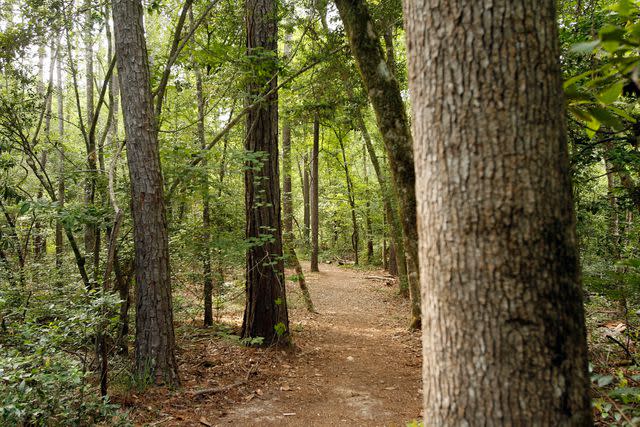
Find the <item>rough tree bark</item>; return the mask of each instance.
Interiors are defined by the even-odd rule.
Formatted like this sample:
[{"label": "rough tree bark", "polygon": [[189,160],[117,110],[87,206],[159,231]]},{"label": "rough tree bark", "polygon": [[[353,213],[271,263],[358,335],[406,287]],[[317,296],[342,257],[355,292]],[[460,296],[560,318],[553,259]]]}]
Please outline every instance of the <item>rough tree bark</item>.
[{"label": "rough tree bark", "polygon": [[319,115],[316,111],[314,115],[313,134],[313,147],[311,155],[310,191],[310,211],[311,233],[311,251],[310,268],[312,272],[319,272],[318,260],[319,256],[319,201],[318,197],[319,191],[319,138],[320,128]]},{"label": "rough tree bark", "polygon": [[370,100],[376,114],[377,123],[387,151],[391,168],[395,192],[399,203],[411,301],[412,317],[410,324],[410,329],[420,329],[420,288],[418,264],[418,241],[416,216],[415,177],[411,134],[398,82],[386,63],[379,37],[376,33],[370,14],[363,0],[334,0],[339,12],[347,34],[351,48]]},{"label": "rough tree bark", "polygon": [[425,418],[432,425],[528,425],[579,426],[592,425],[585,330],[566,139],[554,0],[451,0],[405,0],[404,5],[406,24],[415,144],[424,325],[423,348]]},{"label": "rough tree bark", "polygon": [[121,91],[121,101],[127,145],[127,156],[131,186],[131,206],[134,228],[136,291],[136,370],[139,375],[151,375],[157,383],[179,384],[178,368],[176,363],[169,264],[168,237],[158,142],[150,86],[150,76],[143,22],[143,10],[140,0],[112,0],[116,55],[118,59],[118,73]]},{"label": "rough tree bark", "polygon": [[[289,326],[285,286],[281,225],[279,169],[278,162],[278,100],[276,92],[247,113],[245,147],[248,156],[245,170],[246,236],[251,245],[247,252],[246,273],[246,303],[242,331],[242,338],[262,337],[264,345],[276,344],[289,345]],[[277,79],[273,77],[278,66],[274,60],[277,49],[277,9],[275,0],[246,0],[245,7],[247,55],[256,55],[255,66],[261,69],[261,73],[254,72],[254,77],[248,86],[248,104],[277,86]]]}]

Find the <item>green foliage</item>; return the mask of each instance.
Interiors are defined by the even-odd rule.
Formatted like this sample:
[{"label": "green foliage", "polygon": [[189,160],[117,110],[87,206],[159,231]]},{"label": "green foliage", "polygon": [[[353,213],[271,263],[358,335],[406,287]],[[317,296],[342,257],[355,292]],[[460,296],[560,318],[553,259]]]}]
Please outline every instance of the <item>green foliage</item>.
[{"label": "green foliage", "polygon": [[634,426],[640,424],[640,408],[637,407],[640,402],[640,387],[629,385],[632,384],[637,384],[640,379],[637,367],[632,367],[627,370],[618,369],[614,374],[600,374],[592,373],[591,378],[592,386],[595,393],[595,397],[593,403],[597,419],[609,425],[613,424],[626,427]]},{"label": "green foliage", "polygon": [[104,327],[102,312],[113,311],[119,301],[114,297],[89,294],[75,286],[59,286],[42,289],[17,289],[5,285],[0,287],[0,314],[3,330],[0,336],[0,425],[85,425],[104,420],[111,420],[117,413],[117,406],[101,399],[96,392],[92,373],[88,367],[93,348],[92,340],[97,329]]}]

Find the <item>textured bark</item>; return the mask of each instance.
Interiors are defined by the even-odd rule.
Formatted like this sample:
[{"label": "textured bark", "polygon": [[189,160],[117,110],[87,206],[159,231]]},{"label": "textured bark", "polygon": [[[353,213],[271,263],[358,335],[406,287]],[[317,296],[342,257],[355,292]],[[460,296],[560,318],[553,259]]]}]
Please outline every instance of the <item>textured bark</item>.
[{"label": "textured bark", "polygon": [[[246,303],[242,331],[242,338],[262,337],[264,345],[289,343],[289,325],[286,299],[281,227],[278,138],[278,101],[276,92],[247,113],[245,147],[249,156],[245,170],[246,236],[251,245],[247,252],[246,273]],[[263,71],[255,74],[248,86],[248,104],[265,93],[276,88],[278,79],[270,77],[276,72],[276,63],[273,59],[277,50],[277,10],[275,0],[247,0],[245,4],[247,39],[247,55],[257,55],[255,66]],[[279,335],[278,330],[285,332]]]},{"label": "textured bark", "polygon": [[592,425],[586,340],[565,129],[555,9],[553,0],[484,0],[476,3],[466,0],[405,0],[405,8],[416,161],[422,291],[424,320],[423,357],[425,419],[432,425],[522,425],[575,426]]},{"label": "textured bark", "polygon": [[339,12],[345,28],[354,57],[376,115],[377,123],[385,145],[391,168],[394,188],[399,204],[403,233],[403,239],[411,301],[412,317],[409,328],[416,329],[420,328],[420,288],[418,264],[418,240],[416,214],[415,177],[411,135],[404,105],[397,80],[390,70],[384,57],[380,40],[376,32],[369,12],[363,0],[334,0]]},{"label": "textured bark", "polygon": [[311,155],[310,191],[310,212],[311,234],[311,251],[310,268],[312,272],[319,272],[318,262],[319,254],[319,201],[318,197],[319,191],[319,141],[320,125],[317,111],[314,116],[313,133],[313,147]]},{"label": "textured bark", "polygon": [[143,13],[140,0],[112,0],[115,43],[121,92],[121,100],[127,144],[127,156],[131,186],[131,206],[134,228],[136,291],[136,370],[139,375],[151,375],[155,382],[175,384],[179,382],[178,369],[175,357],[175,343],[173,323],[167,228],[157,134],[150,87],[150,74],[142,19]]}]

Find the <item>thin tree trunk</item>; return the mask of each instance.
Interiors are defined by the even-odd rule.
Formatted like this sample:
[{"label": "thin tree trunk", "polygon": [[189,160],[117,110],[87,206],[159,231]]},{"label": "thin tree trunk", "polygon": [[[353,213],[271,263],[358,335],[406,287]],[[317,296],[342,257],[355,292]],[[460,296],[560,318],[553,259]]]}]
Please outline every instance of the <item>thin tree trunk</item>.
[{"label": "thin tree trunk", "polygon": [[310,167],[308,154],[305,152],[302,159],[302,171],[301,179],[303,187],[303,207],[304,241],[306,246],[310,245],[310,213],[311,209],[310,204],[310,191],[311,193],[310,184],[309,167]]},{"label": "thin tree trunk", "polygon": [[112,0],[116,54],[118,59],[118,73],[121,91],[121,99],[127,144],[127,157],[130,175],[134,232],[136,280],[137,285],[136,300],[136,371],[138,375],[149,375],[158,383],[179,384],[179,379],[175,353],[175,346],[169,266],[168,236],[156,126],[150,87],[150,76],[143,24],[143,10],[140,0]]},{"label": "thin tree trunk", "polygon": [[355,257],[354,261],[355,265],[359,265],[359,233],[356,214],[356,205],[354,192],[350,174],[349,171],[347,158],[342,137],[336,133],[337,138],[339,143],[342,155],[342,165],[344,170],[347,187],[347,194],[350,207],[352,223],[352,234],[351,239]]},{"label": "thin tree trunk", "polygon": [[310,192],[310,211],[311,233],[311,253],[310,268],[312,272],[319,272],[318,262],[319,254],[319,238],[318,234],[319,230],[319,202],[318,198],[319,192],[319,136],[320,128],[319,115],[316,111],[314,115],[313,146],[311,157]]},{"label": "thin tree trunk", "polygon": [[[366,230],[367,252],[367,263],[372,265],[373,261],[374,253],[373,233],[371,215],[370,201],[369,197],[366,197],[365,206],[365,224]],[[368,194],[369,179],[368,178],[367,153],[366,144],[363,148],[363,164],[364,180],[365,188]]]},{"label": "thin tree trunk", "polygon": [[[202,254],[204,310],[204,326],[213,326],[213,312],[212,308],[213,292],[213,286],[210,243],[211,239],[210,230],[211,230],[210,207],[208,160],[207,156],[204,152],[206,148],[205,129],[205,111],[206,103],[203,88],[202,73],[198,64],[194,64],[194,72],[196,80],[196,91],[198,115],[197,132],[200,147],[203,151],[203,159],[201,165],[203,171],[202,176],[202,198],[203,202],[202,217],[202,243],[203,247]],[[193,25],[193,12],[190,8],[189,13],[190,20]]]},{"label": "thin tree trunk", "polygon": [[[40,80],[39,85],[40,95],[46,96],[45,103],[45,117],[44,136],[48,146],[50,138],[52,99],[51,93],[45,93],[44,86],[44,66],[43,62],[45,53],[45,49],[43,45],[39,51]],[[33,241],[34,251],[34,258],[37,260],[41,259],[46,253],[46,231],[40,219],[36,218],[34,225],[34,237]],[[53,46],[50,51],[51,63],[49,71],[49,82],[53,82],[53,75],[55,68],[55,51]],[[46,167],[48,157],[47,148],[43,148],[41,153],[39,162],[43,171]],[[40,186],[37,193],[37,200],[41,200],[43,196],[43,188]]]},{"label": "thin tree trunk", "polygon": [[[283,175],[283,229],[283,241],[286,265],[295,267],[297,281],[302,293],[306,308],[310,312],[315,312],[314,308],[301,265],[297,256],[295,249],[293,229],[292,177],[291,138],[291,129],[289,121],[285,120],[283,124],[282,134],[283,136],[282,165]],[[291,33],[289,31],[286,35],[284,49],[284,58],[287,59],[290,54]]]},{"label": "thin tree trunk", "polygon": [[[86,128],[91,128],[94,118],[94,86],[92,24],[93,7],[92,0],[85,0],[83,6],[84,10],[84,17],[83,40],[85,52],[85,80],[86,102]],[[85,180],[85,203],[87,207],[92,207],[95,203],[95,199],[98,169],[97,162],[97,151],[95,142],[95,138],[87,138],[87,165],[88,169],[87,176]],[[98,281],[99,269],[99,259],[100,237],[97,226],[94,222],[90,222],[85,225],[84,240],[86,257],[92,254],[93,263],[92,278],[92,285],[96,286]]]},{"label": "thin tree trunk", "polygon": [[396,196],[399,203],[412,312],[411,329],[420,329],[420,287],[418,263],[418,240],[416,214],[415,177],[411,135],[403,101],[398,83],[388,66],[383,55],[380,40],[376,33],[368,10],[363,0],[335,0],[336,4],[344,25],[352,51],[377,118],[378,127],[382,136],[389,159]]},{"label": "thin tree trunk", "polygon": [[388,270],[388,257],[387,236],[388,236],[387,229],[387,214],[385,209],[383,212],[383,222],[382,226],[383,232],[382,258],[383,268],[384,270]]},{"label": "thin tree trunk", "polygon": [[[280,189],[278,159],[278,101],[276,92],[260,105],[247,113],[245,151],[250,154],[245,167],[246,237],[252,244],[247,252],[246,273],[246,302],[242,330],[242,338],[262,337],[264,345],[279,344],[288,345],[290,341],[284,270],[280,208]],[[247,0],[245,4],[247,39],[247,55],[254,55],[253,64],[261,73],[253,72],[254,78],[248,85],[248,105],[254,99],[277,87],[276,74],[277,65],[274,59],[277,49],[277,8],[275,0]]]},{"label": "thin tree trunk", "polygon": [[374,169],[382,195],[385,213],[390,225],[393,251],[389,251],[390,261],[394,268],[389,268],[389,273],[398,276],[399,293],[405,297],[409,296],[409,289],[407,271],[407,267],[402,236],[402,226],[397,211],[393,192],[390,188],[384,172],[382,169],[369,133],[363,118],[361,110],[355,110],[355,116],[356,124],[362,135]]},{"label": "thin tree trunk", "polygon": [[424,316],[423,357],[425,419],[432,425],[507,425],[592,426],[585,323],[580,282],[568,157],[555,4],[554,0],[449,0],[405,0],[405,12],[413,118],[420,225],[420,259]]},{"label": "thin tree trunk", "polygon": [[[57,104],[58,142],[57,147],[59,155],[58,163],[57,190],[57,200],[59,213],[64,208],[65,200],[65,190],[64,165],[65,151],[63,143],[65,139],[64,116],[64,89],[62,69],[62,57],[61,40],[58,41],[57,76],[58,87],[57,100]],[[64,247],[63,228],[62,222],[58,219],[56,222],[55,239],[56,268],[61,269],[63,264]]]}]

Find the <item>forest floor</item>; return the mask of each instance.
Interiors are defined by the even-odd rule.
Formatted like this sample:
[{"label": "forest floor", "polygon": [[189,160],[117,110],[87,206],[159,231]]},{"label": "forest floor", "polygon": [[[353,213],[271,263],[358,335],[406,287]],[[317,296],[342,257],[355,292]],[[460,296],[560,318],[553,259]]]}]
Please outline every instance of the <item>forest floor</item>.
[{"label": "forest floor", "polygon": [[237,332],[242,320],[240,307],[223,319],[228,328],[206,329],[184,324],[177,331],[178,356],[183,384],[179,389],[149,388],[138,393],[130,386],[126,392],[115,393],[113,400],[129,412],[129,418],[137,425],[162,426],[275,425],[305,426],[368,425],[403,426],[421,416],[421,354],[420,335],[407,331],[409,307],[406,301],[397,295],[397,288],[385,285],[383,281],[367,279],[368,275],[382,275],[382,272],[360,271],[353,268],[322,264],[320,273],[305,273],[317,314],[306,312],[296,285],[288,280],[290,323],[293,333],[294,345],[290,350],[249,348],[240,345],[233,333]]}]

